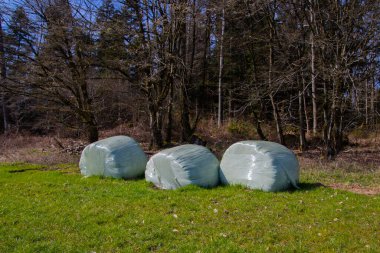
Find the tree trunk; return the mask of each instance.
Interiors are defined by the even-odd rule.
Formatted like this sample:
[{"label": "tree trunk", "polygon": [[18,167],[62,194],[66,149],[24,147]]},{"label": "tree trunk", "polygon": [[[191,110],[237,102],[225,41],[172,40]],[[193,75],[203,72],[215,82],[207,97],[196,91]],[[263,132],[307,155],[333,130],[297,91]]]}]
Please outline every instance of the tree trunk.
[{"label": "tree trunk", "polygon": [[[315,56],[314,33],[312,30],[310,33],[311,59],[311,74],[312,94],[312,101],[313,121],[313,134],[315,135],[317,132],[317,108],[316,89],[316,85],[315,60]],[[314,18],[313,7],[311,7],[310,12],[310,23],[313,24],[314,22]],[[311,6],[313,6],[313,3],[311,3]]]},{"label": "tree trunk", "polygon": [[285,142],[282,127],[281,118],[278,111],[278,108],[273,95],[271,93],[270,96],[271,103],[273,110],[273,114],[276,126],[277,136],[278,136],[278,140],[282,145],[286,145]]},{"label": "tree trunk", "polygon": [[[196,127],[196,123],[192,126],[190,122],[190,106],[188,94],[188,90],[193,86],[193,70],[195,57],[196,37],[196,23],[195,16],[196,6],[196,2],[197,1],[193,0],[192,7],[192,11],[184,16],[192,15],[192,20],[190,26],[190,21],[184,20],[181,28],[182,34],[179,36],[185,36],[185,40],[181,40],[186,44],[181,45],[180,55],[184,60],[186,66],[183,73],[182,84],[180,92],[181,123],[181,142],[189,141]],[[189,39],[191,34],[191,40]],[[196,117],[197,118],[199,114],[197,114]]]},{"label": "tree trunk", "polygon": [[343,141],[342,118],[342,82],[339,77],[335,77],[333,83],[333,95],[332,104],[329,122],[327,131],[326,148],[325,152],[327,157],[331,159],[334,156],[339,153],[342,148]]},{"label": "tree trunk", "polygon": [[375,113],[375,95],[376,87],[375,77],[373,77],[371,88],[371,103],[370,107],[371,117],[371,123],[372,127],[375,127],[376,122],[375,121],[376,116]]},{"label": "tree trunk", "polygon": [[310,132],[309,117],[309,115],[308,117],[307,106],[305,92],[305,80],[303,77],[303,89],[302,87],[303,91],[303,104],[305,119],[306,127],[306,131],[309,136]]},{"label": "tree trunk", "polygon": [[91,143],[98,141],[99,137],[99,134],[98,129],[96,125],[96,124],[89,123],[87,126],[88,138],[88,142]]},{"label": "tree trunk", "polygon": [[330,146],[328,139],[328,127],[329,123],[328,118],[329,107],[328,102],[328,94],[326,81],[324,81],[323,86],[323,93],[324,97],[323,108],[323,116],[324,120],[323,131],[323,138],[325,146],[325,151],[329,150],[329,146]]},{"label": "tree trunk", "polygon": [[[0,14],[0,72],[1,70],[0,82],[4,84],[5,81],[7,76],[6,71],[5,48],[4,50],[3,28],[2,30],[2,17]],[[2,106],[3,124],[3,128],[5,134],[9,129],[8,116],[8,115],[6,103],[7,101],[6,96],[4,91],[0,93],[1,97]]]},{"label": "tree trunk", "polygon": [[254,120],[256,131],[259,136],[260,140],[267,140],[267,139],[264,134],[261,127],[261,123],[259,118],[258,117],[257,113],[253,110],[253,114]]},{"label": "tree trunk", "polygon": [[[329,120],[328,121],[326,138],[325,142],[326,144],[326,148],[325,153],[327,158],[331,159],[335,154],[335,150],[332,138],[333,138],[333,128],[336,122],[336,111],[337,113],[336,104],[336,95],[334,91],[333,92],[333,98],[331,111]],[[335,86],[334,89],[335,91]]]},{"label": "tree trunk", "polygon": [[[77,83],[80,84],[78,88],[80,88],[81,93],[78,97],[77,100],[79,104],[80,109],[84,116],[85,123],[87,127],[88,139],[90,143],[97,141],[99,137],[98,126],[94,112],[92,103],[92,99],[88,91],[88,83],[84,78],[76,76],[73,76],[74,80],[77,79]],[[86,74],[84,71],[82,72],[77,71],[84,77]]]},{"label": "tree trunk", "polygon": [[206,6],[206,11],[205,9],[206,15],[206,23],[205,28],[206,30],[204,36],[204,44],[202,60],[202,78],[201,87],[197,89],[196,104],[197,104],[199,109],[198,110],[203,112],[204,105],[204,101],[202,99],[206,85],[207,76],[208,72],[208,57],[209,49],[210,33],[210,29],[209,27],[211,22],[210,19],[210,13],[208,9],[208,6]]},{"label": "tree trunk", "polygon": [[303,81],[302,84],[299,80],[299,78],[297,78],[298,83],[299,87],[298,100],[299,104],[298,108],[299,118],[299,131],[300,137],[299,139],[300,143],[299,149],[300,147],[300,151],[304,151],[306,148],[306,141],[304,125],[304,115],[303,100],[304,94],[303,85]]},{"label": "tree trunk", "polygon": [[222,99],[223,99],[222,92],[222,84],[223,64],[223,41],[224,37],[225,21],[224,16],[225,18],[225,11],[224,0],[223,1],[222,11],[221,24],[221,30],[220,43],[219,41],[220,46],[219,59],[219,66],[218,85],[218,127],[221,127],[223,119],[223,107],[222,109],[223,104]]},{"label": "tree trunk", "polygon": [[181,88],[180,100],[182,109],[181,110],[181,127],[182,125],[181,134],[181,141],[183,142],[188,141],[193,133],[193,130],[190,124],[190,114],[188,106],[188,100],[186,94],[185,88]]},{"label": "tree trunk", "polygon": [[[94,113],[90,110],[86,111],[87,110],[82,110],[81,115],[82,113],[82,119],[84,123],[85,130],[87,135],[87,139],[89,143],[92,143],[98,141],[99,137],[98,125],[97,124]],[[91,107],[87,107],[88,109]]]},{"label": "tree trunk", "polygon": [[271,19],[269,23],[270,27],[270,38],[269,47],[269,60],[268,81],[268,85],[270,90],[270,94],[269,95],[272,107],[274,120],[275,120],[277,136],[278,136],[278,141],[283,145],[285,145],[285,141],[284,139],[282,127],[281,118],[279,114],[277,104],[274,98],[274,90],[272,81],[273,69],[273,28],[274,30],[273,24],[274,20],[273,22],[274,17],[271,17]]},{"label": "tree trunk", "polygon": [[163,145],[162,135],[159,122],[160,120],[161,114],[158,109],[158,106],[154,105],[153,103],[148,101],[150,103],[148,107],[149,110],[150,124],[151,139],[150,144],[150,149],[155,148],[161,148]]},{"label": "tree trunk", "polygon": [[5,135],[9,129],[9,126],[7,112],[8,114],[6,107],[6,99],[4,94],[2,94],[2,107],[3,123],[3,130]]},{"label": "tree trunk", "polygon": [[228,115],[230,121],[232,117],[233,119],[232,100],[233,94],[231,90],[231,89],[227,92],[229,93],[228,108]]},{"label": "tree trunk", "polygon": [[173,123],[172,114],[173,106],[174,90],[173,83],[171,83],[170,86],[169,102],[168,105],[167,121],[166,136],[165,141],[167,144],[171,144],[172,138],[172,127]]},{"label": "tree trunk", "polygon": [[99,140],[99,134],[98,125],[95,116],[94,112],[92,109],[91,100],[88,96],[88,92],[84,92],[83,107],[81,109],[85,116],[85,122],[87,130],[88,137],[88,141],[91,143]]},{"label": "tree trunk", "polygon": [[366,79],[365,84],[365,125],[368,126],[369,122],[368,107],[368,79]]}]

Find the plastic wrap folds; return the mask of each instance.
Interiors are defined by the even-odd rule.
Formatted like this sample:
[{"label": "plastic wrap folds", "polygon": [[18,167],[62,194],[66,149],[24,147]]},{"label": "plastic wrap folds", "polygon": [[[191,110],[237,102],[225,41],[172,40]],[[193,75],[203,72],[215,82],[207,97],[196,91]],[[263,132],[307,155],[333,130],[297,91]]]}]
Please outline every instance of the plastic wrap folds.
[{"label": "plastic wrap folds", "polygon": [[191,184],[209,188],[218,185],[219,181],[219,161],[207,148],[197,145],[188,144],[164,150],[151,157],[147,164],[147,167],[145,173],[146,180],[151,182],[161,189],[176,189]]},{"label": "plastic wrap folds", "polygon": [[298,161],[294,153],[284,146],[277,143],[265,141],[243,141],[231,145],[224,153],[220,166],[221,170],[220,174],[221,182],[225,184],[238,184],[246,186],[253,189],[260,189],[266,191],[277,191],[284,190],[292,186],[298,188],[297,185],[299,178],[299,166]]},{"label": "plastic wrap folds", "polygon": [[116,136],[98,141],[86,146],[82,153],[79,165],[82,174],[86,176],[93,176],[93,175],[117,178],[132,179],[143,175],[146,168],[147,158],[140,146],[134,139],[126,136]]}]

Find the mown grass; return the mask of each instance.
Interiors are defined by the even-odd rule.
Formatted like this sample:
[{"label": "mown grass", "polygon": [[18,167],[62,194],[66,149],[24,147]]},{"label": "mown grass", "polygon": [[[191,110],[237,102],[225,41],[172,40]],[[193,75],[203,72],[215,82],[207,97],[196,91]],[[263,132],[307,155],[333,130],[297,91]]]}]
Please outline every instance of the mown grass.
[{"label": "mown grass", "polygon": [[0,169],[0,252],[146,252],[150,251],[167,252],[370,252],[379,252],[380,225],[380,196],[367,196],[318,186],[316,174],[304,174],[301,186],[302,190],[277,193],[267,193],[245,189],[237,186],[208,189],[189,187],[173,191],[158,190],[143,180],[128,181],[99,178],[83,178],[77,173],[78,169],[74,167],[61,166],[59,170],[41,170],[42,166],[21,164],[1,164]]}]

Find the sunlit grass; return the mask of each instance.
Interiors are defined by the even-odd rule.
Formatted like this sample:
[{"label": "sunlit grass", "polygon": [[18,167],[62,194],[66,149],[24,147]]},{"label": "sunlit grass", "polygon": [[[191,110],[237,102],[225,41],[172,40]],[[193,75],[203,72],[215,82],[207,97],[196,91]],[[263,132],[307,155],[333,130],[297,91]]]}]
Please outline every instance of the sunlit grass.
[{"label": "sunlit grass", "polygon": [[[245,189],[241,187],[218,187],[214,189],[204,189],[196,187],[188,187],[173,191],[158,190],[143,180],[128,181],[98,178],[84,178],[79,175],[76,166],[59,166],[50,171],[41,166],[20,164],[10,165],[2,164],[0,168],[0,252],[144,252],[148,251],[169,252],[307,252],[379,252],[380,196],[367,196],[318,186],[319,177],[326,178],[329,174],[320,174],[307,171],[302,175],[301,190],[277,193],[267,193]],[[346,175],[345,180],[361,180],[359,175]],[[366,174],[363,180],[367,185],[370,180]]]}]

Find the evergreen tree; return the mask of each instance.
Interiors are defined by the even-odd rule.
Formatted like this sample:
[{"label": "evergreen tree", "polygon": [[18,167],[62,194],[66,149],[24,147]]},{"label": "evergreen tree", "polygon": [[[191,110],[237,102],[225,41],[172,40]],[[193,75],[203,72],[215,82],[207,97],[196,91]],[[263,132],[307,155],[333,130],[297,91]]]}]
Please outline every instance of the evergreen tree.
[{"label": "evergreen tree", "polygon": [[98,11],[96,20],[97,28],[99,32],[99,37],[97,43],[97,56],[103,69],[117,70],[122,68],[122,64],[119,63],[126,61],[126,45],[125,40],[126,26],[125,21],[121,12],[114,7],[112,0],[104,0]]}]

